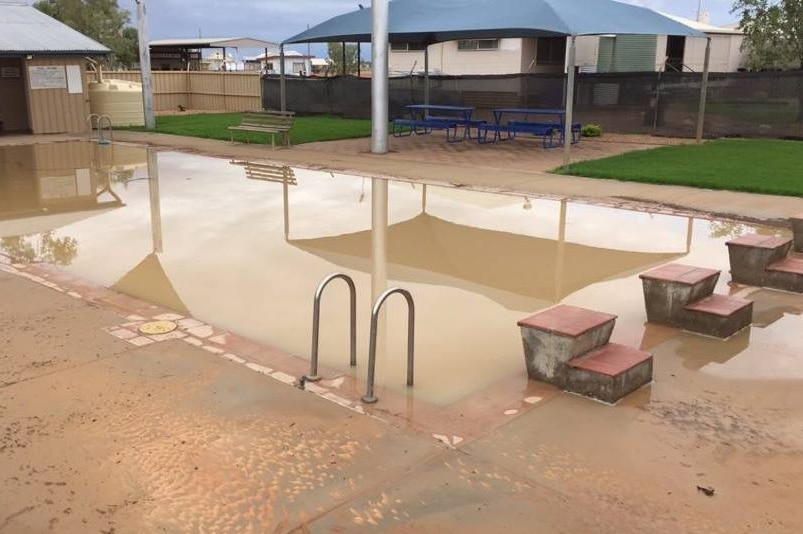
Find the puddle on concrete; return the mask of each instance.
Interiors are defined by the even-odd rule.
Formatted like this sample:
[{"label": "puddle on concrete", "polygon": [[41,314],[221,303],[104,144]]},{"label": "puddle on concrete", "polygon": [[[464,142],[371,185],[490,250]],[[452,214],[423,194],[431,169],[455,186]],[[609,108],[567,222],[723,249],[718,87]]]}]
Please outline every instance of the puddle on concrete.
[{"label": "puddle on concrete", "polygon": [[[152,152],[159,168],[149,176],[147,151],[135,146],[62,143],[0,148],[0,251],[20,262],[46,262],[91,281],[176,310],[303,357],[310,353],[312,296],[320,279],[338,270],[354,277],[358,293],[358,369],[349,370],[347,294],[344,284],[333,284],[323,298],[320,364],[365,376],[371,294],[395,285],[411,290],[417,303],[415,396],[445,405],[510,376],[525,374],[517,320],[560,301],[620,315],[613,341],[640,346],[695,373],[732,380],[803,378],[802,343],[799,333],[803,297],[764,292],[757,296],[757,326],[741,337],[724,343],[666,329],[646,329],[639,273],[672,260],[724,270],[718,291],[728,292],[726,240],[747,231],[774,233],[773,229],[580,204],[393,182],[389,184],[388,225],[372,225],[372,180],[357,177],[182,154]],[[402,300],[393,298],[381,323],[387,332],[380,342],[377,384],[402,390],[406,359],[406,311]],[[374,241],[387,243],[378,255],[372,251]]]}]

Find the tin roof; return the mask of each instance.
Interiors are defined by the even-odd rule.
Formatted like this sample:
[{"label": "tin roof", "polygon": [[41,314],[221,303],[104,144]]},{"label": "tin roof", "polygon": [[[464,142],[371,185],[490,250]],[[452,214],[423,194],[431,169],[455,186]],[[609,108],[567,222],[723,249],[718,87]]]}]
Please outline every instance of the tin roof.
[{"label": "tin roof", "polygon": [[66,55],[102,55],[109,54],[110,50],[101,44],[26,4],[0,0],[0,55],[37,54]]}]

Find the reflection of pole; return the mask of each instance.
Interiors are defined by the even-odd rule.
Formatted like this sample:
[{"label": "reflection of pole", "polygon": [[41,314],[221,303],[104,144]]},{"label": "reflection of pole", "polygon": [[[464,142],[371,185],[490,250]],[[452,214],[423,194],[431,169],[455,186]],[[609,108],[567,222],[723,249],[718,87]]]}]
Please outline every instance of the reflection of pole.
[{"label": "reflection of pole", "polygon": [[565,263],[565,243],[566,235],[567,213],[567,201],[562,199],[560,206],[559,229],[557,245],[555,279],[555,303],[561,300],[563,292],[563,274]]},{"label": "reflection of pole", "polygon": [[288,240],[289,236],[290,227],[289,226],[290,221],[289,216],[289,171],[285,169],[283,177],[283,201],[284,223],[284,232],[285,240]]},{"label": "reflection of pole", "polygon": [[427,203],[427,185],[423,183],[422,188],[422,213],[426,213]]},{"label": "reflection of pole", "polygon": [[372,301],[374,301],[385,291],[387,283],[387,239],[388,217],[388,181],[374,178],[372,182],[372,286]]},{"label": "reflection of pole", "polygon": [[687,236],[686,247],[686,253],[688,254],[690,253],[693,239],[694,225],[695,220],[693,217],[689,217],[688,220]]},{"label": "reflection of pole", "polygon": [[150,199],[151,222],[153,253],[163,253],[163,246],[161,216],[159,186],[158,159],[156,150],[148,147],[147,152],[148,180]]}]

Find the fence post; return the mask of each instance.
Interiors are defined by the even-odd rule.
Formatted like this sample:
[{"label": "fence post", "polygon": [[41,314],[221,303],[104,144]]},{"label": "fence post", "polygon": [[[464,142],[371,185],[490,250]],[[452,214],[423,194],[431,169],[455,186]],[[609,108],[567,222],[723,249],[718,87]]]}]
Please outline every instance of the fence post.
[{"label": "fence post", "polygon": [[712,38],[708,36],[705,53],[704,68],[702,78],[700,100],[697,122],[696,139],[697,143],[701,143],[703,138],[706,106],[709,77],[709,68]]}]

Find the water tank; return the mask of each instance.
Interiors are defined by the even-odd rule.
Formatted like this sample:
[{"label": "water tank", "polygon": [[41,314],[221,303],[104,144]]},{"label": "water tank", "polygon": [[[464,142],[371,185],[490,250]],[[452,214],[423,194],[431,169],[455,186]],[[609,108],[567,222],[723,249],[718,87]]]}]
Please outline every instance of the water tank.
[{"label": "water tank", "polygon": [[101,82],[90,82],[89,86],[90,106],[91,114],[108,115],[111,119],[114,127],[127,126],[144,126],[144,110],[142,96],[142,85],[136,82],[114,79],[105,79]]}]

